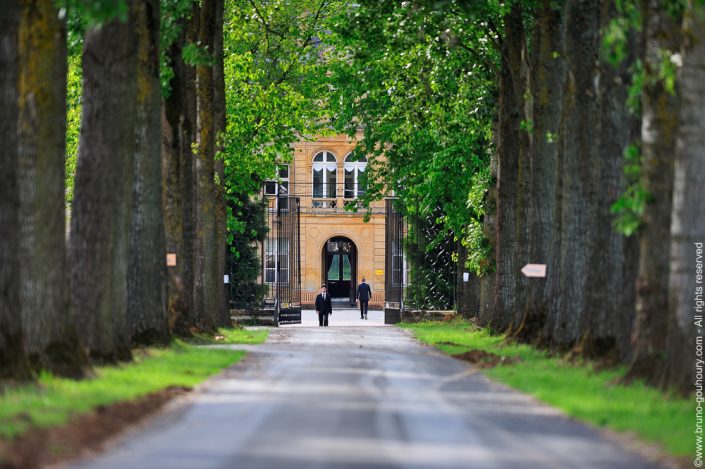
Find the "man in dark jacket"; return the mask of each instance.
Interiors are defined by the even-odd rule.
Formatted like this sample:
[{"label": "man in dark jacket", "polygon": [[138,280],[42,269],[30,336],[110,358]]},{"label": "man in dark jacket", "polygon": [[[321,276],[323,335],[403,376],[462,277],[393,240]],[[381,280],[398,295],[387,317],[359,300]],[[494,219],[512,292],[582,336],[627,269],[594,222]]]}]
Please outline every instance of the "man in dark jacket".
[{"label": "man in dark jacket", "polygon": [[328,326],[328,315],[332,313],[332,305],[331,298],[329,294],[327,294],[327,288],[324,283],[321,287],[321,292],[317,296],[315,300],[315,308],[317,313],[319,317],[319,326]]},{"label": "man in dark jacket", "polygon": [[362,283],[358,286],[357,293],[356,297],[359,302],[361,317],[361,319],[367,319],[368,307],[368,303],[372,295],[370,286],[365,282],[365,278],[362,276]]}]

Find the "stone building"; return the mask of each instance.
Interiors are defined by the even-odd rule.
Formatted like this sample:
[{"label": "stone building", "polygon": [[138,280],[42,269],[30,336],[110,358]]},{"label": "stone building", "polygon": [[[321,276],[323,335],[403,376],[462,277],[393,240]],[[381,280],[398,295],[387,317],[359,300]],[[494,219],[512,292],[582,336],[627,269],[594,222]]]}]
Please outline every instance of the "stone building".
[{"label": "stone building", "polygon": [[354,141],[343,135],[337,135],[294,144],[294,157],[292,163],[279,166],[279,179],[265,183],[264,193],[268,201],[270,213],[277,212],[278,204],[287,203],[291,198],[278,197],[284,194],[298,198],[299,207],[298,224],[299,235],[298,246],[288,246],[289,242],[281,237],[271,236],[262,248],[264,261],[263,274],[265,283],[272,286],[286,281],[295,267],[300,278],[302,308],[311,307],[322,283],[326,283],[331,296],[340,304],[354,303],[354,291],[363,276],[374,292],[370,307],[383,307],[385,296],[385,201],[373,202],[369,220],[364,222],[366,210],[350,211],[351,207],[358,205],[358,199],[365,189],[359,176],[368,169],[365,156],[353,160]]}]

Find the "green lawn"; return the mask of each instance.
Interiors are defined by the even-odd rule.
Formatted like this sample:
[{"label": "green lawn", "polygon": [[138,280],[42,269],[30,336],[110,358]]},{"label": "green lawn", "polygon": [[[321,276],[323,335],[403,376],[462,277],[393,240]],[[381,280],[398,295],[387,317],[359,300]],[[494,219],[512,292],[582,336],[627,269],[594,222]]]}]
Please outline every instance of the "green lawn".
[{"label": "green lawn", "polygon": [[267,329],[255,330],[250,330],[237,328],[221,328],[216,335],[210,335],[200,334],[195,336],[191,339],[189,339],[189,343],[201,345],[202,344],[259,344],[265,342],[269,333]]},{"label": "green lawn", "polygon": [[479,349],[502,356],[522,358],[519,362],[500,365],[483,371],[487,376],[533,396],[546,403],[561,409],[571,416],[598,426],[635,433],[644,440],[658,443],[674,456],[685,456],[694,454],[694,409],[692,400],[665,395],[638,382],[627,386],[614,383],[624,374],[624,369],[597,370],[589,363],[570,363],[527,345],[520,345],[506,342],[503,336],[490,334],[488,330],[479,328],[465,321],[431,322],[400,325],[405,328],[413,331],[418,339],[450,354],[462,353],[472,349]]},{"label": "green lawn", "polygon": [[[135,354],[135,361],[115,366],[106,366],[94,368],[94,378],[79,381],[55,377],[47,373],[41,375],[36,384],[6,390],[0,397],[0,438],[13,438],[32,426],[47,427],[60,425],[67,422],[73,415],[89,411],[97,406],[135,399],[171,386],[193,386],[244,357],[245,352],[241,351],[198,347],[191,343],[176,340],[169,348],[153,348]],[[267,339],[267,331],[251,331],[235,329],[220,329],[219,334],[225,338],[211,343],[260,343]],[[199,340],[205,340],[205,336],[201,336]]]}]

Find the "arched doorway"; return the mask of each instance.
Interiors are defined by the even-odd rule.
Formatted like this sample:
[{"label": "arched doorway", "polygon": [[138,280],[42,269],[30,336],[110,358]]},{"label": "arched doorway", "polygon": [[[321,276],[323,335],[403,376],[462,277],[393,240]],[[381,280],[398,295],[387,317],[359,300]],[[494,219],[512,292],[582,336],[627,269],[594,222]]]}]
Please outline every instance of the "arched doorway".
[{"label": "arched doorway", "polygon": [[347,237],[337,236],[328,240],[324,245],[322,251],[322,265],[323,281],[328,287],[328,291],[332,298],[349,298],[351,305],[354,305],[357,273],[357,248],[354,242]]}]

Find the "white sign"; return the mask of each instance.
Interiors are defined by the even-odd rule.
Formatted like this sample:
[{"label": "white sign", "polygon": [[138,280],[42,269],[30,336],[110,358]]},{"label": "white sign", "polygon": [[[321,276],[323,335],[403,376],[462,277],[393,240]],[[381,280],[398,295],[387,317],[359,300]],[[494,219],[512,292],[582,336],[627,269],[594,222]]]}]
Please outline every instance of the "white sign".
[{"label": "white sign", "polygon": [[526,264],[520,271],[527,277],[534,277],[541,278],[546,277],[546,264]]},{"label": "white sign", "polygon": [[225,274],[227,275],[224,275],[224,284],[229,284],[229,275]]},{"label": "white sign", "polygon": [[169,267],[173,267],[177,265],[176,262],[176,254],[174,253],[167,253],[166,256],[166,265]]},{"label": "white sign", "polygon": [[469,280],[469,274],[468,272],[464,272],[463,275],[463,282],[468,282]]}]

